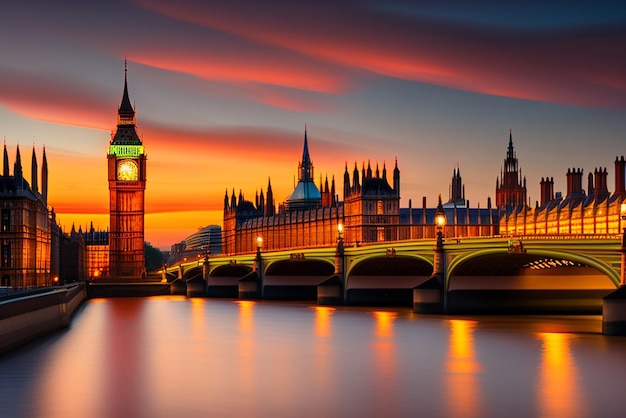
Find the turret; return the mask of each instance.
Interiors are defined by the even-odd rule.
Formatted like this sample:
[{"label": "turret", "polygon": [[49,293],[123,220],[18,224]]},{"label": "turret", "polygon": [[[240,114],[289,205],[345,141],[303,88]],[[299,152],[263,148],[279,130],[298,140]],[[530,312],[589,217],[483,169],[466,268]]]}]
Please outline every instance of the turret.
[{"label": "turret", "polygon": [[343,194],[344,198],[349,195],[350,187],[350,176],[348,171],[347,162],[346,160],[345,167],[344,175],[343,190]]},{"label": "turret", "polygon": [[400,197],[400,172],[398,168],[397,159],[396,157],[395,163],[395,167],[393,173],[393,189],[398,197]]},{"label": "turret", "polygon": [[266,199],[265,212],[265,216],[267,217],[275,215],[275,210],[273,194],[270,180],[268,177],[268,182]]},{"label": "turret", "polygon": [[42,166],[41,180],[42,186],[42,196],[44,201],[47,205],[48,189],[48,166],[46,154],[45,147],[43,147]]},{"label": "turret", "polygon": [[39,192],[38,187],[38,168],[35,149],[34,144],[33,146],[31,162],[31,185],[32,191],[36,194]]},{"label": "turret", "polygon": [[4,144],[4,151],[3,170],[3,176],[5,177],[9,177],[10,174],[9,169],[9,161],[8,154],[6,146],[6,141]]},{"label": "turret", "polygon": [[18,189],[21,190],[23,186],[23,173],[22,169],[21,158],[19,149],[19,145],[17,145],[16,150],[16,159],[14,163],[14,175],[17,186]]}]

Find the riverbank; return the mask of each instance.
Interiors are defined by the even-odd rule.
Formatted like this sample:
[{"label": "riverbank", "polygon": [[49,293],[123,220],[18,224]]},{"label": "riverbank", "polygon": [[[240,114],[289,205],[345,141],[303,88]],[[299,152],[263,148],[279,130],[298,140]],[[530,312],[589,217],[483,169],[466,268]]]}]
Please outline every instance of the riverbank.
[{"label": "riverbank", "polygon": [[46,291],[12,298],[0,301],[0,354],[4,353],[36,338],[69,326],[74,312],[87,298],[85,283],[79,283],[56,288],[51,288]]}]

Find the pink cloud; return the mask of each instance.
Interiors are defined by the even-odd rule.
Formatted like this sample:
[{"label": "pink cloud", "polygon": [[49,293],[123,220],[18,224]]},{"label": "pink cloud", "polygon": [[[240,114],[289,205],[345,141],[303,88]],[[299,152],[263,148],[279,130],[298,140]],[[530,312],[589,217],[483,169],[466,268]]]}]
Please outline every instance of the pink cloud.
[{"label": "pink cloud", "polygon": [[166,16],[302,54],[342,66],[363,69],[382,75],[476,92],[574,105],[618,107],[626,107],[626,88],[623,77],[626,67],[626,57],[618,51],[624,51],[626,35],[624,29],[591,30],[581,33],[572,30],[535,32],[478,27],[447,22],[400,18],[379,14],[358,4],[343,2],[316,2],[301,4],[268,1],[252,5],[248,2],[231,2],[218,6],[205,2],[173,2],[162,0],[154,2],[139,1],[141,6]]}]

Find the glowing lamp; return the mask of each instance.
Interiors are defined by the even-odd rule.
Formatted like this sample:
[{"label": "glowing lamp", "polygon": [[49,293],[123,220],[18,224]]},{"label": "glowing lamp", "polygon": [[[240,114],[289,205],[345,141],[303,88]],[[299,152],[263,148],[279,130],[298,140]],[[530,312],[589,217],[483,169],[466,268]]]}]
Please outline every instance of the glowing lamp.
[{"label": "glowing lamp", "polygon": [[620,216],[622,220],[626,220],[626,202],[624,203],[622,203],[620,209]]},{"label": "glowing lamp", "polygon": [[438,204],[436,210],[435,217],[435,221],[436,225],[440,228],[444,227],[446,223],[446,215],[444,210],[443,207],[441,199],[441,195],[439,193],[438,200]]},{"label": "glowing lamp", "polygon": [[257,248],[261,249],[263,242],[263,238],[260,236],[259,235],[256,239],[257,244]]},{"label": "glowing lamp", "polygon": [[340,223],[337,225],[337,229],[339,234],[343,233],[343,230],[344,228],[342,223]]}]

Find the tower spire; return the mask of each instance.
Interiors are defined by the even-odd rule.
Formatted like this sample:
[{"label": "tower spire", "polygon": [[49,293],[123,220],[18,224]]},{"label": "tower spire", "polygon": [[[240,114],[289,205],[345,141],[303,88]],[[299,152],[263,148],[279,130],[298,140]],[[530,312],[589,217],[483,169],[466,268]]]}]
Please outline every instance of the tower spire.
[{"label": "tower spire", "polygon": [[136,123],[135,116],[135,112],[129,98],[127,82],[127,61],[125,58],[124,67],[124,87],[122,100],[118,112],[118,125],[133,125]]},{"label": "tower spire", "polygon": [[300,164],[299,171],[299,181],[313,181],[313,167],[310,158],[308,147],[307,130],[305,124],[304,142],[302,160]]}]

